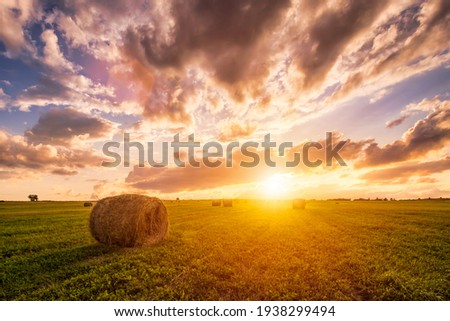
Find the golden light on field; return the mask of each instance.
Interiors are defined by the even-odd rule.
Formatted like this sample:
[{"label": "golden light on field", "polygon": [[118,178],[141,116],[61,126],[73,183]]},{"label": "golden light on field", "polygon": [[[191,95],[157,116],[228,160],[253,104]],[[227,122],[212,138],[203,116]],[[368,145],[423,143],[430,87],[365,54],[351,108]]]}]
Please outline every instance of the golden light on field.
[{"label": "golden light on field", "polygon": [[260,188],[265,197],[274,199],[287,197],[292,187],[292,176],[288,174],[274,174],[267,179],[261,183]]}]

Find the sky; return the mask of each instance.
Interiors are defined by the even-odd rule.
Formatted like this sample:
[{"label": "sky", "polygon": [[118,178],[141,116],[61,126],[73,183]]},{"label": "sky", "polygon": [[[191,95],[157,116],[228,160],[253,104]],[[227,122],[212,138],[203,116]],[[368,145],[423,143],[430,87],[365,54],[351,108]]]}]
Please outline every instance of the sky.
[{"label": "sky", "polygon": [[[411,198],[450,197],[450,2],[443,0],[418,1],[406,0],[355,1],[343,0],[239,0],[220,1],[208,0],[130,1],[84,0],[42,1],[34,0],[1,0],[0,6],[0,200],[26,200],[29,194],[38,194],[41,200],[92,200],[124,193],[139,193],[168,199],[241,198]],[[225,148],[232,142],[261,142],[268,133],[276,143],[293,142],[284,155],[270,150],[277,166],[271,167],[262,162],[249,169],[238,165],[213,167],[175,166],[172,153],[167,167],[139,166],[138,149],[132,148],[130,166],[104,167],[101,162],[112,160],[103,151],[104,143],[115,141],[122,145],[125,133],[148,149],[148,142],[153,142],[155,159],[162,157],[162,142],[172,142],[176,133],[185,142],[191,133],[199,143],[217,142]],[[325,143],[326,132],[331,132],[334,146],[340,141],[346,142],[340,153],[346,165],[286,167],[284,163],[309,142]],[[249,159],[237,148],[232,154],[232,160]],[[324,150],[312,150],[312,159],[324,159]],[[251,151],[261,156],[265,153],[260,145]],[[116,151],[123,158],[123,147]]]}]

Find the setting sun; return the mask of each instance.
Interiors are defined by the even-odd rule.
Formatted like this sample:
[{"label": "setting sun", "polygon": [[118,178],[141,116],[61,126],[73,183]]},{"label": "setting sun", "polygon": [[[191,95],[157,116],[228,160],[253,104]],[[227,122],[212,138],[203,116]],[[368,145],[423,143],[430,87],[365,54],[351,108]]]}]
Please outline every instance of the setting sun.
[{"label": "setting sun", "polygon": [[289,192],[292,185],[292,176],[285,174],[275,174],[270,177],[261,183],[260,187],[262,191],[267,197],[272,198],[281,198],[286,197]]}]

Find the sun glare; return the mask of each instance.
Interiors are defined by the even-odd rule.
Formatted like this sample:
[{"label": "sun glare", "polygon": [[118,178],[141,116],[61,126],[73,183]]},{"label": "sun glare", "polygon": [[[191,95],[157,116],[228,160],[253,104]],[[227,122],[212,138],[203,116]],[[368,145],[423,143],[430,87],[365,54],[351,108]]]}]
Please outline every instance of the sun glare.
[{"label": "sun glare", "polygon": [[291,183],[292,177],[287,174],[274,174],[266,180],[261,183],[261,188],[266,197],[275,199],[278,198],[282,198],[288,194],[290,190]]}]

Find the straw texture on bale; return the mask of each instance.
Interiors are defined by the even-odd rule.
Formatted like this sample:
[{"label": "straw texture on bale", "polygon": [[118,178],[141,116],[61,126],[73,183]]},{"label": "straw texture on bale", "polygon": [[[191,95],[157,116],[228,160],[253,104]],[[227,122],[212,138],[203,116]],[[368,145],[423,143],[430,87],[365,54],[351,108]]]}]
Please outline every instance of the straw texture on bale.
[{"label": "straw texture on bale", "polygon": [[219,200],[213,200],[212,202],[212,206],[221,206],[221,201]]},{"label": "straw texture on bale", "polygon": [[224,199],[223,202],[223,206],[226,207],[232,207],[233,203],[234,202],[230,199]]},{"label": "straw texture on bale", "polygon": [[117,196],[105,198],[97,202],[92,210],[90,218],[90,230],[92,235],[98,242],[109,245],[115,245],[131,247],[156,243],[164,239],[168,229],[168,216],[167,211],[162,201],[157,198],[131,194],[126,194]]},{"label": "straw texture on bale", "polygon": [[305,209],[306,203],[307,202],[303,199],[294,199],[292,205],[294,210],[295,209]]}]

